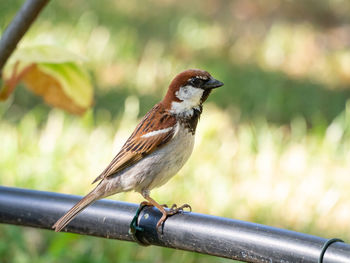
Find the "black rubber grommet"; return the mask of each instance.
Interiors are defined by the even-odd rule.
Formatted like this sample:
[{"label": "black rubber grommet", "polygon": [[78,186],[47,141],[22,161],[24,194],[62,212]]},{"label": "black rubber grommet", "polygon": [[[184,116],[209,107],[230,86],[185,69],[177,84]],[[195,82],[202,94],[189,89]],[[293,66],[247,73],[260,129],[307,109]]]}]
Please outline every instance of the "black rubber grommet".
[{"label": "black rubber grommet", "polygon": [[336,242],[345,242],[342,240],[337,238],[333,238],[328,240],[327,240],[322,247],[319,259],[318,258],[318,263],[323,263],[323,261],[324,255],[326,251],[330,245]]},{"label": "black rubber grommet", "polygon": [[150,244],[145,243],[142,239],[139,238],[139,234],[140,232],[144,232],[144,229],[138,225],[138,218],[142,210],[146,205],[143,205],[141,203],[137,210],[135,215],[132,220],[129,227],[129,234],[131,234],[135,242],[136,242],[140,245],[144,246],[148,246]]}]

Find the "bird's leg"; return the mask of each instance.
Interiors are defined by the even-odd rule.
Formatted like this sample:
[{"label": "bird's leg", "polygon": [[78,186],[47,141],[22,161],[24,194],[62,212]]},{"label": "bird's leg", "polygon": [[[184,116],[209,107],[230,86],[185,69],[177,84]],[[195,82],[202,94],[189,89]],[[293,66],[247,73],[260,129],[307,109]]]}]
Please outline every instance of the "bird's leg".
[{"label": "bird's leg", "polygon": [[149,192],[147,191],[143,191],[142,193],[143,197],[149,202],[145,202],[158,208],[161,213],[162,213],[162,217],[160,219],[157,223],[156,227],[157,229],[161,226],[168,216],[168,214],[167,212],[162,205],[159,204],[153,199],[149,196]]}]

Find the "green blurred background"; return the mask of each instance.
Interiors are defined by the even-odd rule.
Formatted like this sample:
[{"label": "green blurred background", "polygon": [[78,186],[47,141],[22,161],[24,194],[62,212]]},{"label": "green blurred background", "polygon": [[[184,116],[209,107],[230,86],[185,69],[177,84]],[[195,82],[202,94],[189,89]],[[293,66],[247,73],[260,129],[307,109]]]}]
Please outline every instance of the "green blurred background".
[{"label": "green blurred background", "polygon": [[[49,44],[60,46],[88,58],[88,65],[95,88],[95,105],[83,117],[76,117],[45,105],[41,99],[20,86],[9,100],[0,104],[0,185],[84,195],[91,187],[91,182],[108,163],[131,132],[142,115],[162,98],[171,79],[179,72],[189,68],[203,68],[226,84],[223,88],[216,90],[206,103],[198,129],[194,153],[183,169],[167,185],[153,191],[153,197],[161,203],[191,203],[193,211],[255,222],[326,237],[338,237],[350,242],[350,88],[350,2],[343,0],[282,1],[244,0],[229,1],[207,0],[188,1],[180,0],[103,0],[50,1],[22,42],[21,46]],[[0,262],[197,262],[228,262],[228,260],[186,252],[154,247],[144,248],[132,243],[5,225],[0,225]],[[24,1],[8,0],[0,3],[0,33]],[[134,193],[124,193],[111,198],[138,203],[142,201],[141,195]]]}]

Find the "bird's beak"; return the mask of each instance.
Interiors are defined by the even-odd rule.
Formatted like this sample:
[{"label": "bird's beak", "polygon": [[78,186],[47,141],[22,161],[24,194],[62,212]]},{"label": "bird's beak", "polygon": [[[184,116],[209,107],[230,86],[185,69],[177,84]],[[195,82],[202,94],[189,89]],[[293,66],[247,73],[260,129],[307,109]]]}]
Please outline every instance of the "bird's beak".
[{"label": "bird's beak", "polygon": [[224,85],[225,84],[220,81],[213,78],[210,78],[202,87],[205,89],[212,89],[220,87]]}]

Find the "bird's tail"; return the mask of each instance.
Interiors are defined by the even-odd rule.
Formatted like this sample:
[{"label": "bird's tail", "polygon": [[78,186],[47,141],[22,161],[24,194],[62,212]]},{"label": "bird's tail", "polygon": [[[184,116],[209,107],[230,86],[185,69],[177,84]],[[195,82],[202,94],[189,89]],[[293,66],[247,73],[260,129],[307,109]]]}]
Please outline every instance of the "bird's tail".
[{"label": "bird's tail", "polygon": [[83,198],[76,204],[66,213],[51,227],[57,232],[61,231],[71,220],[85,208],[92,203],[100,198],[101,196],[96,189],[93,190]]}]

